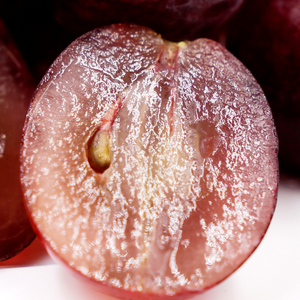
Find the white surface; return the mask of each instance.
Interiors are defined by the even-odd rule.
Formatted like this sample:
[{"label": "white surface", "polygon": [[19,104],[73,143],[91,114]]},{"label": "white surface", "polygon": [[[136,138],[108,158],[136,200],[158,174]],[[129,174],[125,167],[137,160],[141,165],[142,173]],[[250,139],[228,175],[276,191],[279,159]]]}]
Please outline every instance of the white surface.
[{"label": "white surface", "polygon": [[[201,295],[196,296],[191,300],[295,300],[300,300],[300,184],[285,183],[280,185],[277,208],[269,229],[263,241],[255,252],[242,267],[225,281],[217,286]],[[53,263],[51,259],[45,252],[36,239],[27,249],[18,256],[10,260],[0,264],[0,300],[7,300],[113,300],[114,298],[102,295],[95,291],[87,288],[69,274],[61,267]]]}]

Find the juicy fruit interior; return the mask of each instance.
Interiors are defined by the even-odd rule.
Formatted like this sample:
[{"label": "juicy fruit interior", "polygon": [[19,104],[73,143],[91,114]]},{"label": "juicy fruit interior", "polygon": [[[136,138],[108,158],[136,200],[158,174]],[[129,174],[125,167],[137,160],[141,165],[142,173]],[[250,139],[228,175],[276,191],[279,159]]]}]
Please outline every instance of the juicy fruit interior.
[{"label": "juicy fruit interior", "polygon": [[[224,279],[242,263],[258,245],[268,227],[275,205],[277,181],[277,140],[270,110],[256,81],[240,62],[215,42],[207,40],[175,44],[166,42],[150,30],[134,26],[114,25],[85,35],[73,43],[52,66],[40,86],[27,118],[22,153],[22,182],[29,211],[40,233],[52,250],[68,264],[86,276],[114,287],[132,291],[172,295],[186,291],[201,291]],[[90,151],[93,155],[93,140],[97,136],[108,144],[100,152],[109,150],[109,163],[106,168],[97,169],[91,162]]]}]

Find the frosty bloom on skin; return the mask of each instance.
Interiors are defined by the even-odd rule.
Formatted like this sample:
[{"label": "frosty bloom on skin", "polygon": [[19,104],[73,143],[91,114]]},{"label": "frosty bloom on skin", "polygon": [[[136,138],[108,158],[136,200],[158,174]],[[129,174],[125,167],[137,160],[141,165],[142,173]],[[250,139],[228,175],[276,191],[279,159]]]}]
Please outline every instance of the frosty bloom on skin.
[{"label": "frosty bloom on skin", "polygon": [[22,182],[28,209],[40,235],[49,250],[75,272],[89,279],[102,291],[123,299],[184,298],[203,291],[224,279],[240,266],[256,248],[266,231],[275,207],[277,188],[277,139],[270,109],[260,88],[248,70],[224,48],[215,42],[205,39],[177,44],[166,42],[158,35],[147,28],[131,25],[112,25],[86,34],[70,45],[54,63],[40,85],[27,118],[21,157],[22,163]]},{"label": "frosty bloom on skin", "polygon": [[1,134],[0,132],[0,157],[1,159],[4,155],[6,140],[6,134]]}]

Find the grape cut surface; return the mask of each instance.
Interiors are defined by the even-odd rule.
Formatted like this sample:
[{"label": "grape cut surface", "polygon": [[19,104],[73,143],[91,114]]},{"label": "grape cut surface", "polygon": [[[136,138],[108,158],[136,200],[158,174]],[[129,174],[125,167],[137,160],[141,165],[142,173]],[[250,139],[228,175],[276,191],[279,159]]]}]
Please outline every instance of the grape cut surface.
[{"label": "grape cut surface", "polygon": [[[75,41],[59,56],[41,82],[27,117],[21,156],[22,181],[27,207],[39,234],[50,251],[72,269],[99,284],[101,290],[123,298],[140,299],[183,298],[196,292],[201,292],[226,278],[243,263],[259,244],[267,229],[275,207],[278,181],[277,150],[277,138],[271,112],[262,91],[248,70],[222,46],[210,40],[200,39],[193,42],[169,43],[149,29],[132,25],[112,25],[86,34]],[[91,142],[97,135],[107,143],[110,157],[110,164],[100,172],[90,163],[89,154],[92,150]]]}]

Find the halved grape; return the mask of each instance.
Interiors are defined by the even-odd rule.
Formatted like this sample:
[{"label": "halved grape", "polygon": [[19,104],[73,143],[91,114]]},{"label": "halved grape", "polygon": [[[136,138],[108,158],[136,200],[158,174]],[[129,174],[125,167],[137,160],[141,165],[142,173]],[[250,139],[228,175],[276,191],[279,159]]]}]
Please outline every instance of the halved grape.
[{"label": "halved grape", "polygon": [[277,138],[270,108],[259,86],[248,70],[222,46],[210,40],[202,39],[193,42],[169,43],[149,29],[133,25],[112,25],[86,34],[75,41],[56,60],[42,81],[27,116],[21,157],[22,169],[21,179],[28,209],[37,229],[49,252],[73,270],[96,284],[100,290],[122,298],[145,299],[183,298],[203,291],[223,280],[239,267],[257,247],[267,230],[275,207],[278,181]]}]

